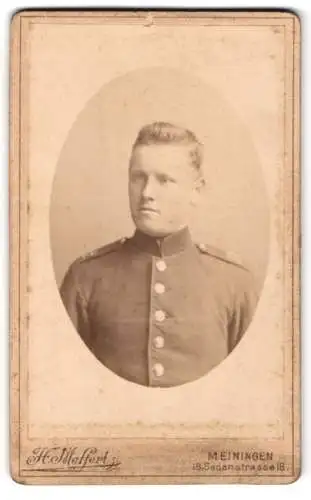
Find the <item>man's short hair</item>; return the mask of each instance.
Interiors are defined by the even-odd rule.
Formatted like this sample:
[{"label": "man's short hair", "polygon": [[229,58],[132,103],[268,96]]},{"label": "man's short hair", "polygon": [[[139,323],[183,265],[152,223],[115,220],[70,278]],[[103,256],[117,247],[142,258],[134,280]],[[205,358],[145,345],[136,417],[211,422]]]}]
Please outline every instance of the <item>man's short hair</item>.
[{"label": "man's short hair", "polygon": [[194,133],[187,129],[168,122],[157,121],[146,125],[141,128],[133,145],[132,152],[137,146],[160,144],[158,145],[164,144],[189,145],[189,154],[192,165],[203,178],[202,168],[201,170],[203,158],[203,146],[199,141]]}]

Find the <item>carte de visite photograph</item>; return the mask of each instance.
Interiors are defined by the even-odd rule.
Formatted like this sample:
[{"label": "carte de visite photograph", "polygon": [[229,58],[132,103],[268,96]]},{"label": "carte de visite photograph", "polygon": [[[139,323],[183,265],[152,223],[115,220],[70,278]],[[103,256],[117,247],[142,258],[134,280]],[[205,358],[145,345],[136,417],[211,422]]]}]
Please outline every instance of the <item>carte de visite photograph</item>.
[{"label": "carte de visite photograph", "polygon": [[300,475],[300,246],[300,174],[299,151],[300,19],[290,11],[137,11],[30,10],[17,12],[12,18],[10,52],[10,177],[11,297],[10,359],[11,373],[11,475],[22,484],[124,484],[215,483],[278,484],[294,482]]}]

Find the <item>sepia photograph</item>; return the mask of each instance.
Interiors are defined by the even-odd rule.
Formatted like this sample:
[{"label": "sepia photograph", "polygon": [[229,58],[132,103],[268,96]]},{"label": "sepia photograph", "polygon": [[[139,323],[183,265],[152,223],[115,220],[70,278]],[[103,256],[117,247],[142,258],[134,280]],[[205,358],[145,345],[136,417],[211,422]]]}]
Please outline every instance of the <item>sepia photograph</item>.
[{"label": "sepia photograph", "polygon": [[15,13],[11,28],[10,132],[11,212],[11,467],[13,479],[28,484],[222,483],[279,484],[293,482],[300,472],[299,411],[299,114],[300,44],[299,17],[288,11],[243,11],[30,11]]}]

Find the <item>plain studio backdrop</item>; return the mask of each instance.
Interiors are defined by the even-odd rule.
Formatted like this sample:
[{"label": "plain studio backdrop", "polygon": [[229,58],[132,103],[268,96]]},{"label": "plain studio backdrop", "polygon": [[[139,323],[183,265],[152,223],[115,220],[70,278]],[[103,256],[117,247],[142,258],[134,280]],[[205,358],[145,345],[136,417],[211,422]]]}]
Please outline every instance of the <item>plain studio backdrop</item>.
[{"label": "plain studio backdrop", "polygon": [[167,121],[191,129],[204,145],[204,168],[206,184],[201,205],[193,212],[191,228],[194,240],[221,248],[251,269],[261,285],[264,278],[268,258],[269,220],[267,195],[260,163],[247,126],[218,91],[196,76],[173,69],[156,67],[130,72],[108,83],[87,103],[74,122],[62,149],[55,173],[50,208],[52,256],[58,287],[71,261],[94,249],[124,236],[130,236],[134,230],[129,211],[127,188],[128,165],[132,145],[140,128],[145,124],[155,121]]}]

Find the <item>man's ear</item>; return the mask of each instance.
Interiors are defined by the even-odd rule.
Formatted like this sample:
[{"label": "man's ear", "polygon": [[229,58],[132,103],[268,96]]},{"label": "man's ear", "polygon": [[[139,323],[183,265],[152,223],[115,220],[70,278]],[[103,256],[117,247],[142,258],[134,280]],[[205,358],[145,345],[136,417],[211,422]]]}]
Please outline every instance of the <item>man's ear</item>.
[{"label": "man's ear", "polygon": [[200,177],[196,180],[195,185],[195,190],[200,193],[204,189],[205,185],[205,179],[202,177]]},{"label": "man's ear", "polygon": [[205,187],[205,182],[204,178],[200,177],[197,179],[196,180],[193,189],[193,194],[191,202],[192,206],[193,204],[194,206],[198,204],[201,196],[201,194]]}]

